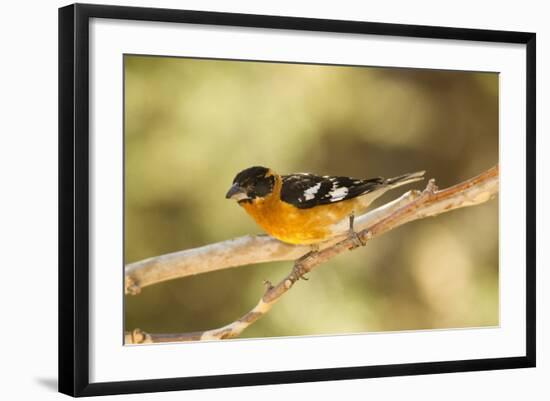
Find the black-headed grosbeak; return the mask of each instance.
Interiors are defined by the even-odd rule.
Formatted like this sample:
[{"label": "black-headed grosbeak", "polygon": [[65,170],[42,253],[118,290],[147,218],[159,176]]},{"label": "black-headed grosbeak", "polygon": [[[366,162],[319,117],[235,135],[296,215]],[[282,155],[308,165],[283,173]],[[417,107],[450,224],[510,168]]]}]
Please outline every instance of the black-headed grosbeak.
[{"label": "black-headed grosbeak", "polygon": [[232,184],[225,197],[236,200],[265,232],[282,241],[293,244],[316,244],[327,240],[334,234],[333,229],[345,219],[350,219],[350,231],[353,231],[353,217],[362,214],[374,200],[390,189],[423,179],[424,171],[417,172],[387,179],[380,178],[364,179],[336,176],[319,176],[307,173],[300,173],[280,176],[267,167],[255,166],[239,172],[235,177]]}]

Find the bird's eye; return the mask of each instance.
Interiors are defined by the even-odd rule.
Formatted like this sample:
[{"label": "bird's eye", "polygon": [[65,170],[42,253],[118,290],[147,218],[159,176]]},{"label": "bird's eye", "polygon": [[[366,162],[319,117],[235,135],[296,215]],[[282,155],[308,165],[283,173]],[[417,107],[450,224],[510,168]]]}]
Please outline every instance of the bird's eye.
[{"label": "bird's eye", "polygon": [[272,191],[274,184],[274,179],[271,175],[270,177],[263,177],[263,178],[256,181],[255,185],[251,188],[254,196],[257,197],[263,197],[267,195]]}]

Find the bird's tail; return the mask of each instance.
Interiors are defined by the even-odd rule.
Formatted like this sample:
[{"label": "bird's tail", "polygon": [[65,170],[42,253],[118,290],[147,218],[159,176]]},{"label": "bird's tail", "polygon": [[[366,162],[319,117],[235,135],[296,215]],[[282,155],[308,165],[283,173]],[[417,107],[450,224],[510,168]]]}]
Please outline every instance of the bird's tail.
[{"label": "bird's tail", "polygon": [[425,171],[418,171],[420,172],[411,173],[391,178],[384,180],[384,184],[390,186],[391,188],[395,188],[406,184],[418,181],[425,179],[424,178]]}]

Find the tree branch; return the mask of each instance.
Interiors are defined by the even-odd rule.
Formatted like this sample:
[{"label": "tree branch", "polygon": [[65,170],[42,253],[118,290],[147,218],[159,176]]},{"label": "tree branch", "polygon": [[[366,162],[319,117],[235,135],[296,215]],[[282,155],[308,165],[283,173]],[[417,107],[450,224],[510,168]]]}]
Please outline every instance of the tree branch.
[{"label": "tree branch", "polygon": [[[309,246],[303,246],[287,244],[267,235],[248,235],[200,247],[154,257],[129,264],[125,267],[125,294],[136,295],[144,287],[165,281],[239,266],[269,262],[295,260],[312,250]],[[409,191],[397,199],[355,219],[354,226],[356,230],[361,230],[372,225],[397,209],[413,200],[419,195],[419,191]],[[335,238],[322,244],[321,249],[331,245],[343,237],[349,228],[349,224],[346,219],[335,231]]]},{"label": "tree branch", "polygon": [[[279,260],[297,259],[291,272],[275,286],[266,281],[267,289],[254,308],[236,321],[220,328],[199,332],[175,334],[150,334],[137,329],[125,334],[125,344],[133,344],[227,339],[235,337],[269,311],[274,304],[305,274],[344,251],[353,249],[357,246],[353,237],[337,238],[318,252],[306,254],[310,248],[287,245],[267,237],[243,237],[236,240],[223,242],[196,249],[149,259],[128,266],[126,272],[128,278],[134,274],[141,279],[153,276],[156,280],[141,281],[142,286],[145,281],[148,285],[172,278],[221,269],[214,264],[219,261],[224,268],[245,264]],[[456,209],[486,202],[496,196],[499,187],[498,172],[498,165],[460,184],[438,191],[433,178],[422,193],[412,191],[392,202],[367,214],[356,220],[355,228],[360,230],[357,237],[365,244],[372,239],[408,222],[436,215]],[[207,261],[197,260],[202,265],[196,270],[185,264],[196,257],[211,259]],[[163,264],[171,274],[162,273],[155,276],[150,270],[156,266],[162,270]],[[243,251],[245,255],[232,256],[226,251],[228,247],[233,252]],[[181,270],[181,261],[187,268]],[[254,242],[260,249],[253,249]]]}]

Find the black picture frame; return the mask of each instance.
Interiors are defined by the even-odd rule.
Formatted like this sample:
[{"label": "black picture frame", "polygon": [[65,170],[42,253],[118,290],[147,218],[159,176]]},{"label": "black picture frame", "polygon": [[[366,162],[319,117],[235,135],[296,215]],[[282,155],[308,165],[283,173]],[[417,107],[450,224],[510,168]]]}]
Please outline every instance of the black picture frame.
[{"label": "black picture frame", "polygon": [[[535,221],[535,165],[536,33],[440,27],[258,15],[98,5],[74,4],[59,9],[59,391],[72,396],[86,396],[226,387],[379,377],[534,367],[536,362],[535,313]],[[527,203],[526,226],[526,352],[524,356],[514,357],[389,365],[255,373],[114,382],[89,383],[89,197],[90,193],[89,180],[89,22],[91,18],[151,21],[212,25],[394,36],[524,44],[526,48],[526,148],[527,152],[526,199]]]}]

